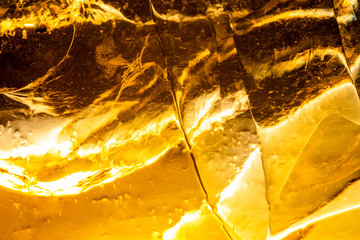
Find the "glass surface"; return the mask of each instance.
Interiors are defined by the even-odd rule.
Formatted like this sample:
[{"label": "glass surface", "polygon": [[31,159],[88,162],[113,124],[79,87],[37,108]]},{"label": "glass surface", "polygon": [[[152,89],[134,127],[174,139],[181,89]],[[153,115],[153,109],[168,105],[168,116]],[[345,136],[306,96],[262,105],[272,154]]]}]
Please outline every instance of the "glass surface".
[{"label": "glass surface", "polygon": [[0,195],[0,239],[56,239],[217,239],[273,240],[278,239],[359,239],[360,231],[356,223],[359,217],[360,137],[360,104],[357,91],[359,71],[358,4],[356,0],[291,1],[203,0],[134,0],[128,1],[106,0],[52,0],[42,1],[10,0],[0,2]]}]

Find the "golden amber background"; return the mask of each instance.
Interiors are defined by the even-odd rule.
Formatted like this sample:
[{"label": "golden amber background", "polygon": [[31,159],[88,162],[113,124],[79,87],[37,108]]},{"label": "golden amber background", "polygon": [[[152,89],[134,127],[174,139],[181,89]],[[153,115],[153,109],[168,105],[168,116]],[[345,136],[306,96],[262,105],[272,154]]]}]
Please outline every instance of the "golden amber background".
[{"label": "golden amber background", "polygon": [[221,1],[175,0],[127,1],[103,0],[49,0],[43,1],[9,0],[0,3],[0,31],[1,37],[0,60],[0,239],[247,239],[359,239],[359,230],[357,224],[359,201],[358,191],[359,163],[360,104],[357,91],[359,60],[358,16],[359,5],[357,0],[290,1],[284,0],[227,0]]}]

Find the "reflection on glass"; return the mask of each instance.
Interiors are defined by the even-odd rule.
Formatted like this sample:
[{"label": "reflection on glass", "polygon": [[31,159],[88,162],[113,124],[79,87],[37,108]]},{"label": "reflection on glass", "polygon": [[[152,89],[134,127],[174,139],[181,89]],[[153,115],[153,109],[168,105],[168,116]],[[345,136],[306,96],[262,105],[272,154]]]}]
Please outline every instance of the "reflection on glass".
[{"label": "reflection on glass", "polygon": [[328,239],[357,239],[360,232],[352,222],[351,230],[345,232],[335,223],[341,221],[344,227],[358,217],[359,198],[358,194],[359,162],[360,104],[357,93],[358,65],[357,30],[358,1],[177,1],[155,0],[147,1],[77,0],[15,1],[0,2],[0,31],[1,37],[0,60],[0,143],[1,239],[89,239],[311,239],[326,235]]}]

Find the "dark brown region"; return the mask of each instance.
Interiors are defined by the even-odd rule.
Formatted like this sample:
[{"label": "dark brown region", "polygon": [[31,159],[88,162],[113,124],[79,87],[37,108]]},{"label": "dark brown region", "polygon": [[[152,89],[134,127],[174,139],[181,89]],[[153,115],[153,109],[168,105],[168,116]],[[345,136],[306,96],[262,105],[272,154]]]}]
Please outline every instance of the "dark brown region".
[{"label": "dark brown region", "polygon": [[[336,20],[334,19],[305,19],[294,19],[271,23],[260,28],[256,28],[245,34],[234,36],[236,46],[238,51],[243,73],[243,77],[250,99],[252,110],[255,120],[263,124],[267,125],[275,123],[280,118],[286,116],[293,110],[317,96],[323,91],[349,77],[349,75],[345,67],[335,55],[326,54],[323,59],[319,56],[311,56],[312,51],[319,50],[318,52],[322,52],[326,49],[330,49],[341,52],[341,41]],[[272,67],[277,65],[297,58],[299,54],[307,54],[309,59],[302,67],[286,72],[281,76],[276,73],[271,72]],[[261,64],[270,66],[269,71],[266,76],[259,80],[255,80],[254,74],[257,74],[256,67]]]},{"label": "dark brown region", "polygon": [[[336,61],[330,60],[330,57],[326,57],[324,61],[318,59],[310,62],[307,68],[303,67],[300,69],[286,74],[281,77],[269,77],[262,81],[257,89],[249,91],[249,96],[252,108],[252,112],[256,121],[263,123],[267,125],[276,123],[280,118],[288,115],[292,111],[306,102],[316,97],[326,90],[330,88],[343,80],[343,78],[335,76],[346,76],[346,69]],[[327,69],[331,65],[330,71],[321,71]],[[329,59],[329,63],[325,61]]]},{"label": "dark brown region", "polygon": [[278,14],[282,12],[301,9],[311,9],[318,8],[316,9],[325,8],[332,8],[332,2],[329,0],[323,1],[325,0],[263,0],[224,0],[224,9],[231,12],[242,11],[246,10],[249,13],[246,16],[247,19],[256,18],[266,15],[273,14]]},{"label": "dark brown region", "polygon": [[[342,45],[339,33],[338,26],[335,19],[295,18],[296,19],[283,20],[275,22],[253,29],[249,32],[241,35],[237,34],[234,35],[235,42],[239,55],[243,58],[249,61],[254,62],[283,61],[292,58],[294,54],[301,52],[308,49],[334,47],[338,47]],[[290,53],[280,59],[275,58],[275,50],[280,51],[287,48],[292,48]],[[236,25],[235,32],[240,29],[242,30],[242,22],[237,22]]]},{"label": "dark brown region", "polygon": [[[73,26],[59,29],[50,33],[42,33],[30,32],[27,40],[23,40],[18,37],[8,39],[0,56],[1,61],[0,69],[2,73],[1,82],[1,88],[16,89],[24,87],[42,77],[51,69],[53,70],[44,81],[28,91],[37,96],[43,97],[56,108],[57,113],[76,111],[88,106],[104,92],[118,85],[118,89],[109,98],[115,99],[121,86],[127,83],[122,83],[124,73],[135,64],[150,62],[155,62],[155,65],[163,66],[163,57],[158,45],[158,41],[155,36],[153,26],[138,27],[132,24],[119,21],[114,29],[109,21],[99,26],[88,23],[83,25],[77,24],[73,43],[70,49],[71,39],[73,35]],[[136,78],[138,85],[129,87],[121,96],[123,101],[138,99],[140,97],[137,93],[140,87],[146,85],[157,74],[161,74],[154,68],[150,68]],[[24,106],[2,95],[2,109],[11,109],[15,106]],[[165,85],[156,85],[158,97],[152,101],[172,101],[163,96]],[[142,94],[141,99],[151,95],[152,88]],[[108,72],[109,67],[113,69],[110,76]],[[99,46],[106,50],[98,50]],[[69,54],[66,58],[66,53],[69,49]]]}]

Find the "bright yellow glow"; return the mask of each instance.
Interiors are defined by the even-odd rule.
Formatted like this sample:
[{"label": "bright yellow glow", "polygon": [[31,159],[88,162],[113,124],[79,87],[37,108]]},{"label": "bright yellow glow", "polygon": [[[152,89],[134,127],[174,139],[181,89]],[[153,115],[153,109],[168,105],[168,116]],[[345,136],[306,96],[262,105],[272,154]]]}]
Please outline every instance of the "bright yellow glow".
[{"label": "bright yellow glow", "polygon": [[[289,60],[287,61],[272,63],[274,62],[253,65],[250,67],[245,67],[247,71],[251,72],[255,79],[259,81],[268,77],[272,76],[281,77],[285,74],[300,68],[307,65],[306,64],[310,61],[316,58],[320,58],[323,62],[325,57],[326,56],[330,56],[333,58],[337,58],[340,62],[351,74],[353,66],[349,69],[344,55],[341,48],[317,48],[315,49],[307,50],[297,54]],[[289,53],[289,49],[285,49],[283,50],[277,51],[277,55],[285,55]]]},{"label": "bright yellow glow", "polygon": [[[95,170],[82,172],[71,172],[57,180],[45,182],[35,178],[31,182],[29,172],[25,171],[32,163],[50,167],[62,166],[68,162],[80,159],[96,159],[100,156],[106,156],[111,152],[117,149],[131,149],[132,144],[140,144],[151,136],[159,138],[169,127],[177,121],[172,106],[156,116],[152,116],[144,123],[142,116],[128,123],[120,124],[111,131],[111,135],[104,141],[86,143],[86,139],[100,129],[113,121],[118,114],[134,106],[138,102],[124,102],[114,105],[112,101],[104,103],[96,99],[93,104],[77,114],[66,119],[56,120],[51,117],[42,122],[23,120],[13,122],[14,128],[20,128],[20,135],[26,135],[26,128],[31,128],[31,134],[27,137],[24,145],[2,144],[0,155],[0,166],[3,170],[1,182],[3,186],[37,195],[56,195],[75,194],[102,183],[110,182],[135,170],[149,165],[153,163],[170,149],[176,145],[179,141],[183,141],[183,137],[178,131],[176,141],[165,143],[145,159],[141,161],[118,166],[105,164],[103,169],[100,164]],[[223,99],[220,98],[218,89],[197,99],[190,106],[196,106],[185,111],[190,124],[187,131],[190,141],[203,132],[213,130],[223,122],[235,116],[237,112],[242,112],[248,109],[247,103],[248,99],[245,91],[239,91]],[[7,134],[3,135],[0,142],[8,142],[14,135],[13,128],[9,127],[4,130]],[[102,179],[87,185],[82,184],[83,181],[92,182],[91,177],[101,172],[105,175]],[[214,102],[222,102],[222,107],[220,112],[213,111]],[[34,165],[32,176],[42,170]],[[26,184],[18,179],[27,179]],[[11,167],[6,163],[14,161]]]},{"label": "bright yellow glow", "polygon": [[261,27],[268,24],[275,22],[297,18],[310,18],[325,19],[333,17],[335,17],[334,10],[332,9],[302,9],[300,10],[296,10],[284,12],[279,14],[266,16],[262,18],[258,18],[252,21],[252,25],[245,31],[239,31],[236,33],[240,35],[245,34],[255,28]]},{"label": "bright yellow glow", "polygon": [[[29,193],[42,196],[57,195],[63,195],[76,194],[102,184],[111,182],[118,178],[128,174],[135,170],[151,164],[166,153],[170,148],[169,146],[160,154],[148,160],[143,164],[139,164],[127,167],[115,167],[108,169],[94,171],[78,172],[68,175],[58,180],[46,182],[36,181],[35,179],[24,176],[25,169],[9,165],[5,161],[0,161],[0,169],[7,169],[8,173],[0,172],[0,185],[16,190],[19,190],[25,193]],[[95,181],[91,182],[92,177],[101,175],[103,173],[103,177]],[[87,179],[92,184],[88,185]]]},{"label": "bright yellow glow", "polygon": [[[262,240],[266,238],[268,227],[268,205],[265,198],[265,186],[264,177],[262,169],[260,150],[256,148],[247,160],[241,172],[237,174],[234,180],[221,192],[219,201],[217,204],[217,212],[231,230],[233,237],[237,236],[241,239]],[[217,226],[212,226],[210,219],[216,219],[212,209],[206,203],[197,211],[193,211],[187,212],[175,226],[167,230],[162,237],[165,240],[207,239],[206,234],[201,232],[215,230]],[[217,238],[214,236],[209,236],[215,239],[228,239],[228,237]],[[217,231],[223,232],[223,228],[218,226]],[[202,225],[205,221],[207,225],[202,230]]]},{"label": "bright yellow glow", "polygon": [[228,235],[225,232],[222,223],[215,216],[212,211],[210,206],[206,204],[203,204],[198,211],[190,211],[185,213],[185,214],[175,226],[171,228],[164,232],[162,240],[177,240],[200,239],[230,239]]},{"label": "bright yellow glow", "polygon": [[[21,29],[45,26],[48,31],[59,28],[71,25],[75,23],[91,22],[96,25],[112,20],[120,20],[135,23],[135,22],[127,18],[117,9],[105,4],[101,1],[95,0],[68,0],[66,4],[62,4],[61,8],[59,8],[59,12],[55,15],[48,9],[42,8],[30,14],[20,18],[7,19],[0,21],[0,35],[6,34],[13,35],[15,34],[15,29],[19,28]],[[91,7],[91,5],[96,5],[98,8]]]},{"label": "bright yellow glow", "polygon": [[360,56],[356,56],[358,57],[355,59],[350,67],[351,74],[354,80],[357,77],[360,72]]},{"label": "bright yellow glow", "polygon": [[[141,114],[134,120],[119,123],[100,139],[92,142],[91,137],[118,120],[119,115],[136,107],[141,101],[119,101],[125,88],[133,85],[137,78],[149,68],[157,71],[153,79],[140,88],[139,93],[143,93],[158,82],[165,70],[156,68],[153,63],[141,63],[141,56],[132,63],[125,62],[119,55],[110,63],[117,66],[123,65],[128,67],[123,76],[121,84],[104,93],[88,107],[73,115],[59,120],[55,120],[56,113],[43,97],[32,97],[26,91],[46,80],[50,73],[19,90],[2,89],[1,93],[10,98],[27,106],[36,113],[45,113],[50,116],[42,122],[33,122],[26,120],[13,121],[13,126],[6,127],[0,141],[0,185],[18,191],[34,195],[42,196],[78,194],[99,185],[111,182],[144,167],[149,166],[165,155],[175,146],[184,140],[180,130],[173,127],[180,125],[172,106],[163,108],[157,112]],[[256,149],[246,162],[242,170],[221,194],[217,207],[218,213],[230,226],[234,226],[234,232],[244,239],[261,239],[267,227],[268,207],[265,198],[265,187],[259,149]],[[49,10],[33,13],[25,18],[2,20],[0,24],[0,34],[13,35],[16,28],[31,28],[45,25],[49,31],[76,23],[89,22],[99,24],[116,19],[138,24],[126,18],[116,9],[95,0],[71,0],[55,18]],[[205,132],[214,131],[222,127],[222,123],[237,116],[238,113],[248,110],[248,97],[245,91],[241,90],[224,98],[220,97],[220,90],[216,89],[190,102],[184,110],[185,130],[191,144],[196,144],[195,138]],[[348,82],[330,89],[311,101],[306,103],[293,113],[285,120],[274,126],[266,128],[257,127],[262,131],[262,136],[273,136],[293,123],[295,119],[299,119],[324,106],[328,99],[340,92],[351,92],[355,87]],[[309,59],[307,50],[289,61],[273,65],[271,72],[281,75],[304,65],[310,59],[330,55],[338,58],[343,65],[347,67],[345,57],[339,49],[313,49]],[[359,204],[342,204],[333,208],[331,204],[280,233],[274,236],[268,235],[269,240],[281,239],[291,233],[314,223],[343,212],[358,208]],[[250,27],[255,28],[276,21],[292,18],[312,17],[329,18],[334,16],[332,9],[317,9],[292,11],[261,19]],[[205,218],[215,217],[200,210],[187,212],[175,226],[167,230],[163,236],[163,240],[178,239],[178,234],[184,226],[200,224]],[[70,170],[63,176],[45,181],[36,176],[45,169],[54,170],[63,168],[76,161],[83,161],[90,165],[87,171]],[[211,56],[211,52],[207,49],[199,52],[177,80],[182,86],[189,77],[189,69],[206,60]],[[180,15],[164,16],[159,14],[154,10],[158,17],[174,21],[191,21],[205,17],[184,17]],[[234,49],[223,56],[214,55],[221,61],[237,53]],[[146,147],[155,149],[150,153],[146,152],[139,158],[137,154]],[[126,162],[126,156],[133,156],[140,161]],[[117,156],[118,162],[110,162],[112,154]],[[116,98],[106,101],[113,93],[117,93]],[[144,147],[149,139],[155,143]],[[30,135],[26,130],[29,124],[32,131]],[[26,141],[19,136],[28,134]],[[90,8],[91,3],[101,8]],[[208,204],[200,208],[209,210]],[[85,17],[85,10],[92,18]],[[16,133],[15,128],[19,128],[20,134]],[[338,111],[330,108],[324,111]],[[352,66],[351,71],[355,71],[356,66]],[[168,132],[165,140],[161,139]],[[15,138],[16,142],[8,140]],[[221,105],[219,109],[213,107]]]},{"label": "bright yellow glow", "polygon": [[[221,99],[220,95],[220,91],[218,89],[210,93],[201,97],[194,101],[193,105],[196,110],[190,108],[191,112],[186,112],[185,117],[185,121],[191,123],[192,125],[187,127],[187,134],[191,137],[190,139],[191,141],[204,132],[212,129],[214,130],[224,122],[235,117],[236,113],[245,112],[248,108],[248,97],[245,90],[241,90]],[[219,102],[221,102],[221,111],[214,111],[214,106]]]},{"label": "bright yellow glow", "polygon": [[358,206],[353,206],[339,210],[340,211],[331,212],[318,217],[315,217],[308,220],[308,218],[306,222],[302,221],[301,222],[296,224],[295,226],[287,228],[286,230],[278,234],[274,235],[269,234],[267,238],[267,240],[280,240],[284,238],[290,234],[313,224],[320,221],[342,213],[356,209],[360,207],[360,203]]},{"label": "bright yellow glow", "polygon": [[163,235],[163,240],[173,240],[178,239],[177,237],[177,233],[181,228],[182,226],[187,224],[190,223],[195,224],[193,223],[197,221],[201,218],[201,214],[200,209],[199,211],[187,212],[175,226],[167,230]]},{"label": "bright yellow glow", "polygon": [[[240,173],[238,173],[236,177],[237,181],[234,181],[230,183],[228,187],[223,190],[220,195],[220,199],[218,205],[219,212],[221,215],[222,210],[221,209],[225,207],[219,204],[227,199],[231,199],[236,192],[239,188],[240,187],[237,183],[245,184],[245,186],[247,181],[248,183],[248,178],[256,178],[261,177],[261,173],[259,176],[259,172],[257,172],[261,167],[261,163],[260,150],[258,147],[250,156],[248,160],[245,163]],[[254,168],[255,163],[256,164],[260,165]]]},{"label": "bright yellow glow", "polygon": [[[125,60],[120,55],[107,61],[112,66],[122,66],[125,70],[121,78],[120,83],[102,94],[91,104],[81,111],[58,121],[52,117],[59,117],[53,104],[42,96],[34,94],[34,89],[49,79],[54,70],[65,60],[66,56],[43,76],[35,80],[28,85],[20,89],[1,89],[0,93],[27,106],[35,113],[45,113],[50,116],[45,123],[38,122],[32,124],[28,121],[24,120],[17,123],[20,127],[20,135],[25,135],[25,144],[14,143],[0,145],[0,162],[12,162],[19,170],[16,179],[34,179],[25,185],[20,183],[14,185],[15,180],[11,180],[14,176],[4,177],[5,181],[12,181],[12,183],[3,183],[4,186],[38,195],[53,195],[70,194],[90,189],[80,185],[79,179],[87,174],[95,175],[102,171],[106,176],[102,181],[108,182],[124,174],[153,163],[160,156],[184,139],[180,130],[170,130],[176,125],[180,126],[172,105],[151,114],[144,113],[130,122],[116,124],[105,136],[105,140],[97,141],[89,141],[89,139],[111,123],[116,122],[118,116],[123,112],[128,111],[141,103],[137,101],[119,101],[125,89],[136,84],[139,76],[149,69],[156,70],[152,80],[140,87],[138,93],[141,94],[157,83],[167,73],[153,62],[142,63],[142,55],[148,43],[146,38],[144,47],[140,55],[132,62]],[[125,18],[119,11],[105,4],[101,1],[91,0],[70,0],[67,5],[62,5],[56,17],[52,15],[50,10],[43,9],[22,18],[1,21],[1,34],[10,34],[17,28],[36,27],[45,25],[48,31],[76,23],[90,22],[98,24],[112,20],[121,20],[136,24],[143,24]],[[212,130],[223,121],[232,118],[235,113],[245,111],[247,107],[247,96],[243,90],[222,100],[219,94],[219,89],[214,91],[195,100],[189,106],[196,104],[195,108],[185,110],[184,116],[188,118],[186,130],[191,140],[203,132]],[[66,175],[54,181],[42,181],[52,176],[44,175],[44,167],[50,172],[54,169],[65,168],[69,162],[86,162],[89,171],[81,172],[69,169]],[[195,67],[200,63],[211,57],[216,60],[221,61],[236,53],[235,49],[223,56],[214,55],[207,49],[198,53],[185,70],[183,78],[177,79],[183,82],[187,77],[188,70]],[[150,150],[150,145],[143,151],[135,150],[142,148],[148,139],[156,140],[155,149]],[[224,102],[221,112],[213,112],[212,104],[220,101]],[[12,138],[15,133],[8,127],[8,138],[2,137],[2,141]],[[28,124],[32,130],[31,135],[22,130]],[[169,134],[169,139],[161,138],[165,131]],[[111,162],[112,154],[116,154],[116,163]],[[43,179],[37,179],[36,175],[43,175]],[[3,171],[7,173],[8,166],[4,166]],[[91,182],[91,177],[85,177],[85,180]],[[141,153],[137,158],[135,153]],[[207,117],[211,111],[211,117]],[[68,52],[72,46],[71,42]]]},{"label": "bright yellow glow", "polygon": [[[308,102],[292,113],[285,119],[276,125],[268,127],[264,127],[258,126],[258,132],[260,140],[262,143],[262,154],[265,172],[267,175],[267,198],[270,203],[280,207],[284,205],[281,213],[287,211],[291,214],[291,208],[286,208],[287,204],[282,202],[280,195],[298,158],[310,137],[322,120],[331,114],[336,114],[352,121],[357,124],[360,124],[360,104],[355,87],[351,82],[345,81],[344,82],[324,92],[314,99]],[[304,218],[277,235],[273,236],[275,239],[279,239],[314,222],[353,208],[347,204],[342,204],[340,208],[334,208],[326,207],[331,204],[329,202],[326,206]],[[287,225],[284,221],[283,226]]]},{"label": "bright yellow glow", "polygon": [[356,14],[355,13],[355,9],[359,8],[358,7],[358,1],[356,0],[344,0],[337,4],[341,5],[335,10],[338,10],[338,14],[337,19],[338,23],[343,24],[348,24],[356,20],[357,20]]},{"label": "bright yellow glow", "polygon": [[[271,173],[268,180],[272,183],[268,190],[269,198],[274,198],[276,199],[287,179],[288,173],[292,168],[296,161],[298,155],[307,142],[312,133],[323,118],[327,116],[331,113],[340,113],[345,117],[359,124],[360,114],[356,109],[360,109],[360,105],[355,88],[351,82],[345,82],[334,87],[321,94],[314,99],[306,103],[277,124],[269,127],[262,127],[258,126],[259,139],[268,144],[262,144],[263,157],[266,156],[265,161],[264,168],[269,170]],[[284,141],[286,136],[286,143],[279,146],[281,151],[274,154],[272,151],[274,144]],[[336,99],[338,105],[332,101]],[[292,135],[288,135],[289,131]],[[297,148],[292,147],[297,145]]]},{"label": "bright yellow glow", "polygon": [[[321,105],[326,104],[327,100],[338,93],[352,91],[356,91],[355,87],[354,86],[351,82],[347,82],[340,84],[328,90],[317,97],[306,103],[291,114],[285,119],[277,124],[273,126],[269,127],[260,128],[262,133],[263,132],[270,135],[268,136],[275,136],[270,134],[276,132],[280,128],[282,128],[292,122],[296,119],[300,118],[300,116],[308,115],[307,113],[312,111],[312,109],[316,109],[317,106]],[[345,101],[346,100],[339,96],[339,100]],[[333,110],[336,111],[336,109]]]},{"label": "bright yellow glow", "polygon": [[[20,177],[27,178],[24,168],[19,167],[6,163],[13,159],[29,159],[29,161],[33,161],[42,156],[51,153],[53,158],[61,160],[71,153],[73,158],[75,157],[86,158],[92,155],[96,155],[104,151],[120,147],[127,144],[132,141],[141,141],[143,137],[147,137],[153,134],[160,134],[161,130],[170,124],[172,118],[166,118],[159,122],[152,122],[135,132],[127,140],[120,138],[122,131],[127,131],[126,128],[115,131],[115,135],[106,142],[102,144],[105,147],[84,145],[77,150],[73,148],[74,142],[70,140],[60,141],[57,139],[61,136],[60,132],[62,128],[57,127],[52,131],[44,132],[40,132],[40,135],[35,144],[14,148],[9,151],[0,151],[1,155],[0,168],[11,175],[16,174],[16,180]],[[96,175],[100,170],[89,172],[79,172],[68,175],[56,181],[46,182],[32,182],[33,186],[30,188],[23,183],[17,185],[16,189],[23,187],[22,191],[33,193],[39,195],[48,195],[52,194],[57,195],[70,194],[77,193],[83,190],[81,186],[77,186],[80,181],[86,180],[89,176]],[[110,171],[104,169],[106,175],[105,179],[109,178],[114,179],[120,176],[125,172],[151,164],[160,156],[166,153],[170,146],[167,146],[158,156],[148,159],[142,164],[135,165],[123,168],[119,167],[115,168]],[[12,184],[2,184],[13,189]],[[8,180],[14,182],[11,176],[7,176]],[[2,178],[8,174],[2,173]],[[66,128],[66,124],[63,128]]]},{"label": "bright yellow glow", "polygon": [[241,239],[262,240],[266,238],[269,224],[268,219],[269,217],[268,204],[265,197],[265,182],[261,159],[260,149],[256,148],[246,161],[241,172],[237,174],[234,180],[221,192],[219,201],[217,205],[218,212],[222,218],[231,226],[233,230]]},{"label": "bright yellow glow", "polygon": [[[202,15],[192,16],[188,16],[178,13],[180,14],[173,14],[175,13],[169,14],[161,14],[156,10],[151,1],[148,2],[150,2],[150,6],[154,15],[155,16],[160,19],[176,22],[188,22],[200,20],[206,20],[206,16]],[[221,11],[215,11],[217,10],[213,11],[214,14],[219,13],[221,13]]]},{"label": "bright yellow glow", "polygon": [[310,226],[324,220],[346,212],[360,208],[359,197],[360,184],[357,182],[349,187],[332,201],[322,208],[291,226],[285,230],[273,235],[269,234],[267,240],[278,240],[282,239],[292,233]]},{"label": "bright yellow glow", "polygon": [[4,95],[12,99],[28,106],[36,112],[41,112],[53,115],[55,115],[52,108],[49,106],[42,103],[43,101],[44,103],[44,99],[40,97],[32,97],[30,100],[27,95],[28,94],[25,94],[20,92],[6,91],[8,92],[3,92]]}]

